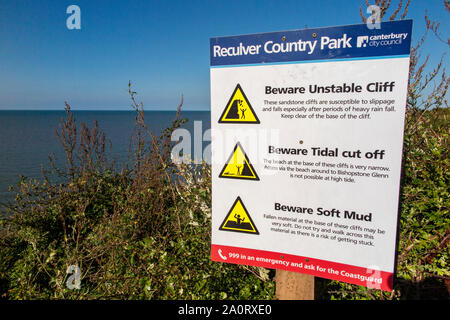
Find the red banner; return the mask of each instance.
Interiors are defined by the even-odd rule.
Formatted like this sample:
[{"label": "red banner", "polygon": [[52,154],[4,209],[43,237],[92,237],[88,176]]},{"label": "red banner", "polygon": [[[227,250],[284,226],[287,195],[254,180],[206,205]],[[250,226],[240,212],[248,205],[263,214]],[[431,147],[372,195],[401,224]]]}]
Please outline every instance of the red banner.
[{"label": "red banner", "polygon": [[256,266],[275,269],[279,269],[307,274],[324,278],[365,286],[369,288],[379,289],[387,291],[392,291],[393,283],[393,273],[333,262],[305,257],[281,253],[259,250],[236,247],[217,245],[213,244],[211,248],[211,257],[213,261]]}]

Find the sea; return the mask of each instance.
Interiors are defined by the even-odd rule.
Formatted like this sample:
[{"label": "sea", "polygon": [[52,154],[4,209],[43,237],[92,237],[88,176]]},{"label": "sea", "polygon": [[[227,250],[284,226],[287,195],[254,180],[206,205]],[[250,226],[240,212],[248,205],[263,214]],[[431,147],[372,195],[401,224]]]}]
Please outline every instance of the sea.
[{"label": "sea", "polygon": [[[64,166],[65,157],[63,148],[58,140],[55,130],[59,130],[59,124],[66,115],[65,111],[0,111],[0,203],[14,201],[15,193],[9,190],[9,186],[17,185],[20,180],[20,176],[36,179],[42,179],[42,167],[50,169],[49,155],[54,154],[57,166]],[[130,139],[133,134],[136,114],[134,111],[72,111],[78,127],[83,123],[90,127],[94,125],[96,119],[100,128],[106,135],[107,145],[110,149],[109,154],[120,165],[127,161],[129,153]],[[145,122],[148,128],[155,134],[159,135],[165,128],[169,127],[176,114],[176,111],[145,111]],[[182,111],[181,116],[188,121],[182,126],[191,133],[191,146],[194,142],[194,122],[196,122],[197,132],[201,127],[202,133],[210,128],[210,111]],[[0,209],[0,214],[4,210]]]}]

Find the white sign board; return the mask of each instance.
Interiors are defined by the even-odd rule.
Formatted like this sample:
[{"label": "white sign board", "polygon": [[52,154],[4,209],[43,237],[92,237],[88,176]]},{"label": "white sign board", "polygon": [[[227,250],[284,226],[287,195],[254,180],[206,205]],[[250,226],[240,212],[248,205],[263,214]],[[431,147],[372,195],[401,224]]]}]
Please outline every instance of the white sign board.
[{"label": "white sign board", "polygon": [[212,191],[212,260],[281,269],[392,291],[394,270],[405,108],[407,93],[412,22],[407,21],[381,23],[381,29],[368,29],[366,25],[359,25],[215,38],[210,40],[211,62]]}]

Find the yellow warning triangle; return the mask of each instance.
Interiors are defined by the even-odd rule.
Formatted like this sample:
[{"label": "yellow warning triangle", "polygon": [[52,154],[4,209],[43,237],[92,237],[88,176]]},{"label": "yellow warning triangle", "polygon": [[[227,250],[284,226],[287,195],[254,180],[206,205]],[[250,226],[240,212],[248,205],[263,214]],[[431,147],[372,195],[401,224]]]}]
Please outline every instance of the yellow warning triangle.
[{"label": "yellow warning triangle", "polygon": [[220,118],[219,119],[219,123],[230,123],[253,124],[259,124],[260,122],[257,116],[245,94],[240,85],[238,83]]},{"label": "yellow warning triangle", "polygon": [[227,231],[240,232],[254,234],[259,234],[259,233],[255,225],[243,203],[240,197],[238,196],[221,225],[219,230]]},{"label": "yellow warning triangle", "polygon": [[220,179],[221,178],[241,179],[246,180],[254,180],[259,181],[259,178],[254,168],[250,162],[240,143],[238,141],[231,154],[222,170],[219,175]]}]

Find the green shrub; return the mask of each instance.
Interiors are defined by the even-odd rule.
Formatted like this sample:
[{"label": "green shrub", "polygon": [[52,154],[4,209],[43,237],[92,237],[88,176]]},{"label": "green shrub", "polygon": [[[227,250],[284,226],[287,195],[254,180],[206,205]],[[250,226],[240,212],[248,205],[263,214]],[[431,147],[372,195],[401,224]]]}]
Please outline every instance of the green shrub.
[{"label": "green shrub", "polygon": [[[57,168],[51,160],[52,169],[44,172],[42,181],[23,178],[15,188],[16,200],[6,208],[10,214],[0,221],[0,298],[12,299],[273,299],[275,295],[273,272],[266,269],[218,263],[210,261],[211,187],[210,168],[205,164],[198,166],[176,165],[170,161],[171,133],[186,121],[180,118],[181,102],[172,125],[158,137],[150,133],[144,121],[143,105],[135,100],[135,94],[129,84],[129,93],[136,112],[136,127],[132,139],[129,166],[119,169],[110,161],[106,151],[105,137],[96,123],[90,128],[83,124],[79,128],[66,103],[67,118],[62,121],[57,135],[66,153],[66,168]],[[428,58],[421,65],[419,50],[425,37],[412,50],[403,158],[403,169],[398,241],[397,277],[392,293],[316,278],[316,299],[395,299],[448,298],[450,283],[448,263],[450,234],[449,213],[449,112],[446,98],[449,81],[441,62],[430,74],[423,75]],[[66,270],[73,264],[81,269],[81,289],[69,289],[66,284],[68,277]],[[437,26],[427,21],[428,29],[437,33]],[[390,18],[395,19],[402,6],[398,8]],[[403,20],[407,11],[409,0],[402,15]]]},{"label": "green shrub", "polygon": [[[274,294],[274,283],[268,280],[267,271],[263,269],[217,263],[210,261],[210,225],[211,221],[210,176],[209,167],[204,164],[200,166],[176,165],[170,161],[171,133],[186,120],[180,118],[180,106],[171,127],[158,137],[149,132],[145,123],[142,104],[135,103],[135,93],[128,89],[136,111],[136,129],[132,139],[130,166],[118,169],[109,161],[105,148],[105,137],[95,122],[92,130],[82,123],[80,131],[69,107],[66,103],[66,119],[63,119],[57,134],[66,153],[66,168],[58,168],[53,164],[52,170],[44,172],[44,180],[40,181],[23,178],[16,188],[16,201],[8,207],[9,217],[2,220],[0,230],[0,296],[10,299],[251,299],[272,299]],[[66,283],[69,279],[66,270],[73,264],[81,269],[81,289],[69,289]]]}]

